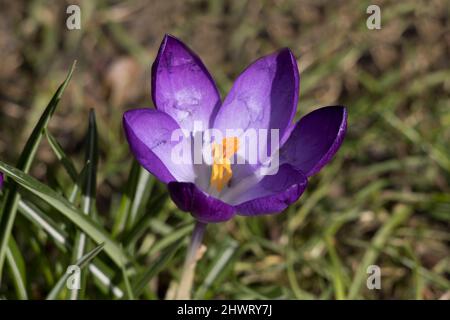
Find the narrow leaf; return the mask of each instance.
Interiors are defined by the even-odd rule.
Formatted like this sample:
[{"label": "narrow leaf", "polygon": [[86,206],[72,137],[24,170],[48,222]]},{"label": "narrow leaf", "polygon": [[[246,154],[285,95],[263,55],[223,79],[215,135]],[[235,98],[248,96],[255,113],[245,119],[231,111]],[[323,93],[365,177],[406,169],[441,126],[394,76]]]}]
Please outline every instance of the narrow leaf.
[{"label": "narrow leaf", "polygon": [[51,188],[32,177],[17,169],[0,161],[0,171],[12,178],[21,186],[46,202],[65,216],[96,242],[98,243],[105,242],[105,251],[115,263],[119,266],[125,261],[129,262],[129,257],[121,250],[119,246],[108,234],[105,230],[88,216],[85,215],[66,199]]},{"label": "narrow leaf", "polygon": [[42,229],[52,237],[58,245],[65,248],[69,244],[68,233],[61,228],[51,219],[33,204],[29,202],[24,200],[19,200],[19,212],[35,225]]},{"label": "narrow leaf", "polygon": [[[87,136],[87,141],[85,158],[86,164],[86,176],[82,186],[82,198],[81,209],[84,214],[92,217],[95,209],[96,179],[96,173],[98,157],[98,151],[97,132],[95,118],[95,114],[93,110],[91,110],[89,116],[89,124]],[[77,230],[72,260],[75,261],[79,260],[84,254],[86,245],[88,245],[85,233],[80,230]],[[72,290],[71,295],[71,300],[76,300],[80,294],[81,298],[84,294],[84,289],[86,281],[86,274],[83,272],[81,281],[82,285],[82,290]]]},{"label": "narrow leaf", "polygon": [[[104,244],[102,243],[92,250],[80,258],[74,265],[81,269],[82,269],[103,250]],[[68,279],[71,274],[66,272],[64,274],[59,280],[48,295],[46,299],[48,300],[52,300],[56,299],[60,292],[64,287]]]},{"label": "narrow leaf", "polygon": [[139,175],[140,169],[139,163],[135,160],[133,160],[132,165],[130,171],[128,175],[128,180],[125,189],[124,193],[121,198],[119,209],[116,217],[114,225],[112,229],[112,233],[113,237],[117,237],[120,233],[124,231],[126,223],[128,216],[132,203],[133,196],[135,192]]},{"label": "narrow leaf", "polygon": [[198,289],[195,295],[195,299],[204,299],[204,297],[209,288],[217,281],[227,268],[230,264],[230,262],[236,254],[238,248],[238,244],[236,241],[229,239],[221,249],[216,255],[203,282]]},{"label": "narrow leaf", "polygon": [[18,299],[24,300],[28,299],[26,288],[26,280],[25,263],[21,253],[13,237],[10,237],[6,255],[7,264],[15,287]]},{"label": "narrow leaf", "polygon": [[[23,172],[28,173],[35,156],[38,147],[42,138],[43,132],[47,126],[50,119],[53,114],[70,79],[74,70],[76,62],[74,62],[64,82],[59,87],[38,121],[26,143],[17,163],[17,168]],[[1,284],[2,273],[6,252],[10,235],[13,227],[20,195],[17,191],[17,186],[12,182],[6,192],[0,216],[0,282]]]},{"label": "narrow leaf", "polygon": [[[29,221],[38,227],[42,228],[47,234],[49,234],[56,244],[61,247],[66,251],[72,251],[72,246],[65,230],[58,225],[54,221],[38,208],[32,204],[22,200],[19,203],[19,212],[25,216]],[[123,291],[117,286],[113,284],[113,277],[108,269],[99,257],[95,262],[91,262],[89,266],[89,270],[97,280],[96,284],[97,284],[106,290],[110,290],[118,298],[123,298]]]},{"label": "narrow leaf", "polygon": [[142,217],[145,208],[155,181],[148,171],[141,167],[137,161],[133,159],[133,161],[125,191],[122,197],[119,209],[113,229],[113,236],[115,237],[126,230],[128,231],[137,225],[140,217]]},{"label": "narrow leaf", "polygon": [[74,164],[72,160],[67,156],[62,148],[56,139],[48,130],[49,129],[45,129],[46,138],[59,161],[61,162],[67,173],[73,182],[77,182],[78,174]]},{"label": "narrow leaf", "polygon": [[132,288],[135,295],[138,296],[143,292],[145,288],[153,277],[157,275],[170,261],[181,246],[182,242],[178,242],[173,244],[161,253],[159,257],[146,272],[139,277],[134,283]]}]

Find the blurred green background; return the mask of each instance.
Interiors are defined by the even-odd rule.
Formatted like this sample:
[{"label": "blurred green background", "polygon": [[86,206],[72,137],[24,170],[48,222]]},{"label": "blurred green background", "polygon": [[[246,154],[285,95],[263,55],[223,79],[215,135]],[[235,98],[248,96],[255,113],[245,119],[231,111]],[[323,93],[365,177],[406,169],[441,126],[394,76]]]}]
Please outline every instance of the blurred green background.
[{"label": "blurred green background", "polygon": [[[77,171],[82,169],[89,108],[95,109],[98,129],[99,151],[95,218],[134,260],[134,272],[118,269],[103,252],[94,260],[108,271],[108,281],[100,281],[91,267],[81,297],[88,299],[127,297],[127,282],[131,282],[135,298],[170,298],[178,281],[193,219],[186,213],[180,212],[167,198],[165,187],[132,166],[132,158],[121,127],[122,114],[127,109],[152,106],[150,88],[150,68],[165,32],[175,35],[199,54],[217,82],[223,97],[239,73],[255,59],[283,47],[289,47],[297,57],[301,76],[298,118],[321,106],[339,104],[347,106],[349,113],[347,137],[334,160],[311,180],[306,192],[297,203],[281,214],[252,218],[237,217],[228,222],[208,226],[204,243],[206,247],[195,278],[195,298],[300,299],[450,299],[449,263],[450,177],[450,6],[447,0],[419,1],[224,1],[12,1],[0,0],[0,159],[14,166],[32,129],[74,60],[78,61],[74,74],[49,125],[49,130],[75,164]],[[23,263],[19,263],[24,288],[18,288],[13,267],[5,270],[0,288],[0,297],[44,299],[73,260],[70,248],[59,243],[38,223],[21,211],[14,221],[13,234]],[[30,174],[66,196],[73,184],[47,141],[43,138]],[[72,243],[77,233],[71,221],[22,190],[24,200],[34,204]],[[77,3],[81,9],[81,30],[66,29],[66,7]],[[367,267],[373,263],[381,268],[381,290],[370,290],[366,287]],[[381,30],[368,30],[366,9],[372,3],[381,7]],[[127,182],[131,169],[133,178],[140,176],[143,183]],[[66,298],[70,295],[64,289],[58,297]],[[182,244],[173,250],[173,242]]]}]

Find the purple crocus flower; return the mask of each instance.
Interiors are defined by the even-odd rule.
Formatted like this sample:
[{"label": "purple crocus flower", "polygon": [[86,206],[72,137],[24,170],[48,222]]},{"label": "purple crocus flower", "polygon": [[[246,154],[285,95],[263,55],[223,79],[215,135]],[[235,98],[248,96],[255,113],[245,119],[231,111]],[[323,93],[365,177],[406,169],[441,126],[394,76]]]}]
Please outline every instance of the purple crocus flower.
[{"label": "purple crocus flower", "polygon": [[[226,221],[236,214],[250,216],[281,212],[300,197],[307,185],[308,179],[328,163],[339,148],[345,135],[347,123],[347,110],[341,106],[324,107],[311,112],[293,125],[293,119],[296,113],[300,80],[296,60],[290,49],[284,49],[259,59],[245,69],[235,82],[226,98],[222,101],[214,81],[199,57],[179,40],[167,34],[161,45],[155,62],[152,67],[152,97],[156,109],[147,108],[130,110],[124,113],[123,122],[127,139],[133,153],[142,166],[167,185],[171,198],[180,209],[191,213],[198,221],[206,223]],[[228,129],[241,129],[245,132],[251,129],[277,129],[279,133],[279,148],[272,148],[270,141],[263,139],[264,146],[259,146],[271,155],[278,154],[279,166],[275,174],[262,174],[263,163],[231,163],[228,159],[239,154],[240,137],[228,137],[211,145],[214,160],[213,164],[175,163],[170,155],[178,142],[171,139],[173,132],[179,128],[191,133],[189,140],[195,133],[195,122],[203,124],[203,128],[213,128],[224,132]]]}]

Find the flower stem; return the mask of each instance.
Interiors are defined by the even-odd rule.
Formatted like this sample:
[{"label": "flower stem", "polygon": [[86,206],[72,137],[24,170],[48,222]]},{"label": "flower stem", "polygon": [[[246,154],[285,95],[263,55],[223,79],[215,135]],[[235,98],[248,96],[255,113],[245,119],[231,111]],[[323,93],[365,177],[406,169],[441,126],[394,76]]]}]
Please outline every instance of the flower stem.
[{"label": "flower stem", "polygon": [[181,277],[180,283],[177,291],[176,298],[178,300],[186,300],[191,298],[191,291],[193,283],[195,269],[198,258],[198,251],[201,245],[205,229],[206,229],[206,224],[199,221],[197,221],[195,227],[193,231],[191,240],[186,256]]}]

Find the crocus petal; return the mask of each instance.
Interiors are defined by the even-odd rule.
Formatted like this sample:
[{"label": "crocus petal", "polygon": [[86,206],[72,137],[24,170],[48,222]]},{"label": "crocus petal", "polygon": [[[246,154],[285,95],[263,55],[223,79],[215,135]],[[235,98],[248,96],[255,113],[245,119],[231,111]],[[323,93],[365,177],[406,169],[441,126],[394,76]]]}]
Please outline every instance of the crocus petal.
[{"label": "crocus petal", "polygon": [[240,194],[233,202],[240,202],[235,207],[239,215],[254,215],[274,213],[280,212],[287,208],[290,204],[296,201],[304,191],[307,185],[307,178],[302,172],[298,171],[289,165],[283,164],[275,175],[267,175],[258,183]]},{"label": "crocus petal", "polygon": [[[136,109],[125,112],[123,118],[123,123],[127,139],[130,146],[131,150],[140,164],[160,180],[165,183],[172,181],[194,181],[195,177],[192,163],[173,161],[172,156],[173,148],[181,142],[172,140],[172,133],[177,130],[181,130],[175,120],[163,112],[153,109],[145,108],[143,109]],[[191,159],[190,154],[187,158]]]},{"label": "crocus petal", "polygon": [[0,172],[0,189],[4,188],[3,187],[4,180],[4,176],[2,172]]},{"label": "crocus petal", "polygon": [[255,129],[279,129],[279,137],[282,141],[286,130],[295,115],[298,100],[299,76],[296,59],[288,48],[283,50],[261,58],[257,60],[252,64],[238,77],[218,113],[214,122],[214,128],[220,129],[224,135],[226,129],[241,129],[245,131],[250,128]]},{"label": "crocus petal", "polygon": [[220,200],[208,195],[196,187],[193,183],[171,182],[168,186],[169,193],[172,199],[179,208],[184,211],[189,212],[198,220],[205,223],[212,223],[226,221],[233,217],[235,213],[234,207],[225,203]]},{"label": "crocus petal", "polygon": [[194,121],[201,121],[204,130],[210,127],[212,115],[214,117],[220,105],[220,96],[216,86],[212,78],[200,58],[178,39],[170,35],[166,35],[161,45],[156,59],[152,67],[152,95],[153,101],[157,109],[165,112],[175,119],[182,128],[193,131]]},{"label": "crocus petal", "polygon": [[341,106],[331,106],[318,109],[308,114],[297,123],[295,128],[286,142],[282,147],[280,153],[280,163],[288,163],[292,165],[297,169],[305,172],[308,177],[320,171],[320,169],[328,163],[337,151],[342,143],[346,132],[347,124],[347,112],[345,107]]}]

